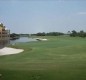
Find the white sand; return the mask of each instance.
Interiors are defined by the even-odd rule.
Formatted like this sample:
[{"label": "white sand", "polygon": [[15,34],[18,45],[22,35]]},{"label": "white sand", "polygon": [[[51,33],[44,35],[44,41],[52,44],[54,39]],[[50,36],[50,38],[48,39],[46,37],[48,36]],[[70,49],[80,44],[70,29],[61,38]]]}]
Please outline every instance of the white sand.
[{"label": "white sand", "polygon": [[41,38],[35,38],[36,40],[43,41],[47,41],[49,39]]},{"label": "white sand", "polygon": [[0,56],[5,55],[17,54],[23,52],[25,50],[21,49],[17,49],[8,47],[3,47],[5,48],[0,49]]}]

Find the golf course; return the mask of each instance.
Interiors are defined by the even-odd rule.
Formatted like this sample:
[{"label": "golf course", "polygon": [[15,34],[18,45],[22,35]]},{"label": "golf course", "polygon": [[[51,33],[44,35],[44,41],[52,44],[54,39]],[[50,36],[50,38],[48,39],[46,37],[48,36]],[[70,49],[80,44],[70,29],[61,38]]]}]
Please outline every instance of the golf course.
[{"label": "golf course", "polygon": [[46,41],[40,41],[24,42],[20,42],[14,45],[9,45],[9,47],[20,49],[23,49],[24,51],[20,53],[16,54],[0,56],[0,80],[86,80],[86,38],[77,37],[61,36],[45,36],[42,38],[46,38],[48,40]]}]

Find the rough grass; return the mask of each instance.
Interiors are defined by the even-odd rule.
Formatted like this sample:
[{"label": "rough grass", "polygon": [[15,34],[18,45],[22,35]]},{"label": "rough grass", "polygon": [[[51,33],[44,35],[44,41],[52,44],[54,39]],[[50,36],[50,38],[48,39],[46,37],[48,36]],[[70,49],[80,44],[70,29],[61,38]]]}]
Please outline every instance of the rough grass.
[{"label": "rough grass", "polygon": [[76,38],[66,37],[55,37],[52,36],[48,37],[44,37],[48,39],[48,41],[29,42],[27,43],[19,43],[14,46],[11,46],[17,48],[21,48],[25,50],[25,51],[19,54],[4,56],[0,56],[0,74],[2,74],[2,76],[0,76],[0,80],[86,80],[86,40],[85,38],[81,38],[77,37]]}]

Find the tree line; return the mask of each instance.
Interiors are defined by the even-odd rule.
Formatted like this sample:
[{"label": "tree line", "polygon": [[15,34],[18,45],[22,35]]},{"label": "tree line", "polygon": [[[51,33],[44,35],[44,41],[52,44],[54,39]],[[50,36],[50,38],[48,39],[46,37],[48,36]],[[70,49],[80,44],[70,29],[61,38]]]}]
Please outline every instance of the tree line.
[{"label": "tree line", "polygon": [[82,38],[86,37],[86,31],[85,33],[82,29],[80,32],[78,32],[74,30],[72,31],[71,31],[69,35],[72,37],[84,37]]},{"label": "tree line", "polygon": [[55,36],[64,35],[64,33],[58,32],[51,32],[47,33],[43,32],[38,32],[40,33],[33,34],[31,35],[40,36]]},{"label": "tree line", "polygon": [[10,34],[10,39],[12,40],[19,39],[20,35],[15,33],[11,33],[13,34]]},{"label": "tree line", "polygon": [[55,36],[68,35],[71,37],[84,37],[82,38],[86,37],[86,32],[85,32],[82,30],[78,32],[74,30],[70,31],[68,31],[67,35],[66,33],[58,32],[48,32],[50,33],[41,32],[34,34],[31,35],[40,36]]},{"label": "tree line", "polygon": [[14,33],[10,34],[10,37],[13,38],[25,37],[34,36],[55,36],[68,35],[68,36],[73,37],[84,37],[82,38],[86,37],[86,31],[85,33],[82,29],[80,32],[78,32],[74,30],[72,31],[68,31],[68,33],[66,34],[67,33],[55,32],[48,32],[50,33],[41,32],[34,34],[18,34]]}]

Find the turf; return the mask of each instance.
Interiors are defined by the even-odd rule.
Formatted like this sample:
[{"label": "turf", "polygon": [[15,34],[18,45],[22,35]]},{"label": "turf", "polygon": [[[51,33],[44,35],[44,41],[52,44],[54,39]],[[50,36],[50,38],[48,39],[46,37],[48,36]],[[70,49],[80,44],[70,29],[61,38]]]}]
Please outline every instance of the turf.
[{"label": "turf", "polygon": [[12,46],[10,47],[21,48],[25,50],[25,51],[21,53],[13,55],[5,56],[0,56],[0,74],[2,74],[2,76],[0,76],[0,80],[86,80],[86,39],[84,38],[74,37],[76,38],[68,37],[57,37],[52,36],[48,37],[44,37],[48,39],[48,41],[29,42],[25,43],[18,43],[14,46]]}]

